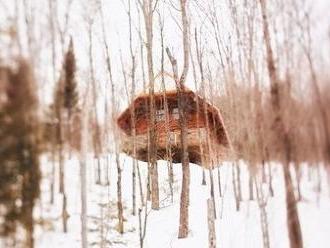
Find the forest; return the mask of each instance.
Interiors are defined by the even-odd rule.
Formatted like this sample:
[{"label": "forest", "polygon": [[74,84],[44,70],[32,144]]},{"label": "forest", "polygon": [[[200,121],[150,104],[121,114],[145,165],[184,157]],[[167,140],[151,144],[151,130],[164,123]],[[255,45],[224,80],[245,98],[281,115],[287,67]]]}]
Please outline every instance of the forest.
[{"label": "forest", "polygon": [[250,247],[327,248],[330,244],[330,18],[330,2],[325,0],[88,0],[0,0],[0,248],[97,247],[181,248]]}]

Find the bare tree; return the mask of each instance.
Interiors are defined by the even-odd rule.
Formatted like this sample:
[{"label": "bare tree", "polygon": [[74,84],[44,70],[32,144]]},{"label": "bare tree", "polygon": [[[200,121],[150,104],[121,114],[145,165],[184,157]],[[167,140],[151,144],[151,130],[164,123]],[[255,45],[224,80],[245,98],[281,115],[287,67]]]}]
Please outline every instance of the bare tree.
[{"label": "bare tree", "polygon": [[[135,110],[133,107],[130,109],[131,115],[132,134],[133,140],[133,159],[132,180],[132,214],[136,216],[136,171],[137,167],[136,150],[136,123]],[[131,0],[128,0],[128,9],[127,13],[129,21],[129,47],[131,59],[131,95],[129,99],[133,100],[135,96],[135,84],[136,76],[135,78],[136,70],[136,58],[135,54],[133,50],[132,29],[131,5]]]},{"label": "bare tree", "polygon": [[95,73],[94,57],[93,50],[94,45],[93,34],[93,30],[94,18],[89,16],[88,16],[86,21],[87,21],[88,36],[89,44],[88,52],[89,60],[89,67],[90,79],[92,87],[92,91],[93,107],[91,111],[93,112],[92,124],[94,128],[95,132],[93,136],[93,145],[95,156],[97,161],[96,180],[96,184],[101,184],[101,168],[100,155],[102,147],[101,140],[101,133],[100,126],[98,120],[97,97],[98,99],[97,84]]},{"label": "bare tree", "polygon": [[172,153],[171,137],[170,128],[170,117],[167,98],[166,95],[165,74],[165,67],[164,63],[165,59],[164,36],[164,20],[159,12],[158,11],[159,17],[160,38],[161,42],[161,86],[163,93],[164,108],[165,116],[166,141],[166,157],[168,169],[168,179],[170,190],[172,204],[173,202],[173,190],[174,176],[173,172]]},{"label": "bare tree", "polygon": [[[118,139],[118,131],[115,124],[114,126],[113,137],[115,154],[115,158],[117,170],[117,205],[118,227],[118,232],[123,234],[124,230],[123,204],[122,201],[122,187],[121,172],[122,172],[119,155],[119,149],[117,141]],[[101,3],[100,7],[102,26],[103,44],[104,44],[106,63],[106,68],[108,73],[111,91],[111,97],[110,95],[111,103],[111,107],[112,123],[115,123],[116,119],[116,108],[115,87],[113,77],[111,60],[111,56],[109,44],[107,40],[107,34],[106,34],[104,18],[103,13],[103,7]]]},{"label": "bare tree", "polygon": [[87,147],[88,141],[88,121],[89,115],[88,117],[89,111],[88,112],[89,104],[89,88],[87,87],[84,99],[83,107],[86,111],[84,112],[82,117],[81,132],[81,143],[80,166],[80,171],[81,191],[80,189],[81,197],[81,240],[82,248],[86,248],[88,247],[87,228],[87,188],[86,167],[87,157],[88,145]]},{"label": "bare tree", "polygon": [[138,0],[143,13],[145,25],[146,40],[145,44],[147,53],[148,77],[149,83],[149,96],[150,100],[149,105],[150,122],[149,127],[149,139],[148,150],[150,158],[151,185],[151,191],[152,209],[157,210],[159,209],[159,191],[158,180],[157,155],[156,138],[155,117],[155,113],[154,86],[154,75],[153,52],[153,18],[155,10],[157,6],[158,0],[154,1],[154,0]]},{"label": "bare tree", "polygon": [[320,114],[322,124],[324,132],[324,137],[325,145],[324,154],[328,164],[330,164],[330,133],[329,122],[325,104],[323,102],[319,85],[319,81],[317,77],[317,73],[316,72],[312,54],[312,39],[310,19],[309,15],[306,11],[304,14],[305,24],[305,28],[301,22],[297,22],[301,29],[301,32],[305,33],[307,37],[306,37],[304,41],[301,37],[300,42],[305,56],[306,56],[311,75],[312,82],[312,86]]},{"label": "bare tree", "polygon": [[[54,14],[54,10],[53,1],[50,0],[48,1],[49,5],[49,18],[50,32],[51,40],[52,60],[52,78],[54,85],[56,82],[56,40],[55,36],[56,32],[55,33]],[[56,145],[56,135],[52,135],[52,141],[53,139],[52,146],[52,157],[53,161],[52,166],[52,170],[50,182],[50,201],[52,205],[54,202],[55,180],[55,176],[56,168],[55,163]],[[17,1],[15,1],[15,6],[17,6]],[[56,122],[55,118],[52,119]],[[20,52],[21,50],[23,48],[20,48]],[[55,110],[51,110],[52,112]]]},{"label": "bare tree", "polygon": [[181,149],[182,155],[181,159],[182,167],[182,184],[180,204],[180,217],[178,237],[181,238],[185,238],[188,236],[189,228],[189,190],[190,178],[189,157],[188,150],[187,137],[186,110],[187,105],[186,100],[187,100],[184,94],[185,87],[184,86],[186,79],[189,67],[189,26],[187,14],[187,0],[181,0],[180,4],[182,27],[182,31],[183,39],[182,37],[183,47],[183,55],[184,61],[183,68],[180,78],[178,74],[177,61],[172,55],[169,49],[167,47],[166,51],[172,66],[174,78],[178,94],[179,120],[181,135]]},{"label": "bare tree", "polygon": [[303,248],[303,243],[300,224],[297,207],[297,203],[295,198],[292,177],[290,173],[290,167],[292,147],[291,141],[282,116],[282,105],[280,91],[280,82],[277,74],[277,70],[274,61],[268,22],[266,5],[265,0],[260,0],[261,13],[263,22],[262,22],[265,46],[266,50],[267,65],[269,78],[271,85],[271,102],[275,117],[274,124],[276,131],[281,143],[281,147],[285,155],[283,168],[285,183],[286,199],[287,221],[289,235],[290,247],[293,248]]},{"label": "bare tree", "polygon": [[57,83],[55,92],[54,101],[54,108],[56,120],[57,120],[56,125],[56,141],[58,157],[59,165],[59,191],[62,195],[62,219],[63,231],[67,233],[67,221],[68,217],[67,208],[67,200],[65,188],[65,166],[64,143],[63,124],[64,92],[64,81],[61,77]]}]

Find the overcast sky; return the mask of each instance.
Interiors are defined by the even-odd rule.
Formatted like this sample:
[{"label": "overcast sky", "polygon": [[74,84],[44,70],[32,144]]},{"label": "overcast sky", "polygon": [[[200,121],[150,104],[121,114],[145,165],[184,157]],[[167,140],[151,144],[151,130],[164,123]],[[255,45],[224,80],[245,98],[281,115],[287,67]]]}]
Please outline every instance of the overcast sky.
[{"label": "overcast sky", "polygon": [[[86,19],[94,18],[93,31],[93,56],[96,75],[100,88],[104,89],[107,78],[105,63],[99,11],[94,7],[98,0],[73,0],[70,12],[70,20],[67,34],[73,37],[79,72],[79,83],[87,85],[89,78],[88,41],[88,27]],[[120,61],[120,50],[122,55],[124,66],[128,73],[131,67],[129,53],[127,4],[127,0],[103,0],[103,7],[106,25],[107,36],[111,51],[114,76],[117,86],[117,91],[124,96],[122,71]],[[48,1],[29,0],[35,24],[33,36],[36,44],[35,52],[39,70],[38,78],[41,83],[41,94],[46,102],[50,101],[54,83],[52,77],[51,56],[49,28],[49,16]],[[312,18],[315,53],[328,59],[329,50],[324,49],[329,47],[330,40],[328,36],[330,23],[330,0],[311,0],[301,1],[296,1],[311,14]],[[170,48],[179,63],[179,71],[181,71],[182,45],[179,23],[180,23],[180,13],[171,6],[170,2],[178,7],[177,1],[160,1],[159,11],[164,19],[165,46]],[[215,50],[215,44],[209,24],[202,11],[198,10],[197,6],[207,9],[212,0],[190,0],[189,5],[190,27],[193,34],[194,27],[203,28],[201,41],[206,50]],[[224,42],[228,41],[229,37],[234,33],[230,20],[230,14],[227,7],[228,0],[215,0],[221,26]],[[133,49],[137,58],[138,71],[137,78],[138,92],[142,87],[139,53],[140,45],[137,30],[141,21],[143,30],[143,19],[138,20],[137,7],[134,0],[132,0],[133,38]],[[8,0],[0,0],[0,27],[3,32],[13,21],[15,14],[14,1]],[[154,46],[155,76],[160,70],[160,61],[161,53],[159,35],[158,13],[155,13],[154,28]],[[67,9],[67,0],[58,0],[58,7],[59,25],[63,26]],[[19,8],[20,23],[20,37],[27,51],[26,45],[27,35],[24,29],[25,23],[22,4]],[[206,61],[214,72],[213,76],[218,78],[221,73],[218,69],[213,56],[206,51]],[[61,49],[57,35],[57,76],[59,76],[62,58]],[[194,89],[192,75],[192,68],[190,68],[187,85]],[[268,1],[270,8],[270,16],[279,14],[271,8],[276,1]],[[169,62],[165,57],[165,70],[172,71]],[[1,47],[6,45],[6,38],[2,35],[0,41]],[[262,52],[262,44],[258,44],[259,48]],[[238,9],[244,11],[239,3]],[[260,35],[262,30],[256,30]],[[247,1],[251,4],[256,1]],[[6,51],[0,56],[4,57]],[[16,1],[21,4],[22,0]],[[236,1],[242,4],[243,1]]]}]

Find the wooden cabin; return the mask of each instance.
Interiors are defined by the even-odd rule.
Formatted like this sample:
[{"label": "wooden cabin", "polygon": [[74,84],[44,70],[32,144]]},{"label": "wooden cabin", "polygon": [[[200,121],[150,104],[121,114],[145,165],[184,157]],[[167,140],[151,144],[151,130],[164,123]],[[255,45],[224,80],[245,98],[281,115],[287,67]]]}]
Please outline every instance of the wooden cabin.
[{"label": "wooden cabin", "polygon": [[[191,90],[186,88],[183,93],[186,103],[186,120],[188,131],[188,136],[187,138],[190,162],[194,163],[206,168],[212,168],[219,166],[220,162],[226,158],[230,151],[230,144],[224,124],[219,110],[214,106],[206,101],[200,96]],[[181,145],[178,104],[178,92],[174,90],[163,92],[158,92],[154,94],[156,114],[156,124],[155,128],[156,132],[157,156],[157,160],[167,160],[169,147],[171,152],[170,156],[173,163],[181,163]],[[121,139],[121,150],[130,156],[134,156],[134,141],[136,150],[135,154],[135,158],[142,161],[148,161],[148,138],[150,118],[149,108],[150,104],[150,98],[148,94],[142,94],[137,96],[128,108],[118,117],[117,121],[118,125],[123,132]],[[135,137],[133,137],[132,122],[132,116],[133,112],[135,116]],[[165,102],[167,102],[167,108],[165,108]],[[169,124],[167,128],[166,122]],[[167,114],[165,109],[168,109]]]}]

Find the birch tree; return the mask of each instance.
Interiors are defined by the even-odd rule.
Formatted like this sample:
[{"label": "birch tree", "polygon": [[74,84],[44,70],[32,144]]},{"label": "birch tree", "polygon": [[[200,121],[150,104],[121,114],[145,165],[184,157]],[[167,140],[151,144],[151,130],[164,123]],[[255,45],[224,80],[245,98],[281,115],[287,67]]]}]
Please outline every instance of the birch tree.
[{"label": "birch tree", "polygon": [[158,0],[138,0],[143,13],[145,25],[145,30],[146,38],[145,45],[147,53],[148,80],[149,82],[149,140],[148,149],[150,166],[151,182],[151,193],[152,209],[157,210],[159,209],[159,193],[158,178],[157,157],[156,134],[155,103],[154,94],[155,96],[154,87],[154,74],[153,51],[153,19],[155,10],[157,6]]},{"label": "birch tree", "polygon": [[[100,7],[102,26],[102,34],[103,42],[105,53],[106,65],[107,73],[109,78],[108,78],[110,85],[110,89],[111,95],[110,93],[111,105],[111,117],[112,123],[116,123],[116,108],[115,87],[113,76],[111,58],[110,48],[105,27],[102,1]],[[122,172],[119,154],[119,144],[117,143],[118,137],[118,131],[115,124],[112,137],[114,142],[115,161],[117,170],[117,206],[118,228],[118,232],[122,234],[124,231],[124,218],[123,214],[122,191]]]},{"label": "birch tree", "polygon": [[181,136],[181,146],[182,180],[182,184],[180,202],[180,214],[179,227],[178,238],[187,238],[189,231],[189,194],[190,176],[189,159],[187,139],[188,129],[187,131],[186,115],[187,99],[184,94],[185,86],[184,86],[188,72],[189,66],[189,26],[187,14],[187,0],[180,0],[180,5],[182,28],[183,57],[183,68],[180,77],[178,73],[177,60],[173,56],[168,48],[166,50],[167,54],[172,65],[172,68],[178,94],[179,121]]}]

